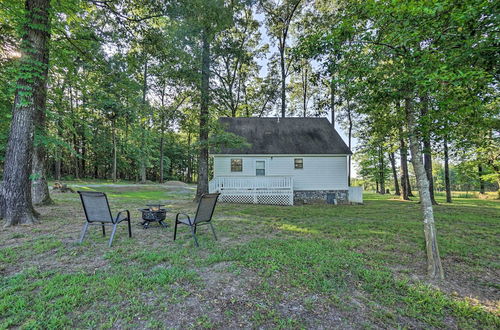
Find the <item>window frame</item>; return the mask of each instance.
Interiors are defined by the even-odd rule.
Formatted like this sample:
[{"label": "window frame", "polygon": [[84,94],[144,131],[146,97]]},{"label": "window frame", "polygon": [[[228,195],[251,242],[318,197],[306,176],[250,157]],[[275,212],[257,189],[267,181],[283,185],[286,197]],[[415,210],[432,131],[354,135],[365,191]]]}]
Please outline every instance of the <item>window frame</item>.
[{"label": "window frame", "polygon": [[[267,174],[267,161],[264,159],[255,159],[254,167],[255,169],[255,176],[266,176]],[[257,175],[257,162],[263,162],[264,164],[264,174],[262,175]],[[260,170],[262,170],[261,168]]]},{"label": "window frame", "polygon": [[[243,172],[243,159],[241,158],[231,158],[230,161],[230,171],[233,172]],[[239,170],[235,168],[237,168],[237,166],[233,165],[233,161],[240,161]]]},{"label": "window frame", "polygon": [[[304,159],[302,158],[294,158],[294,169],[304,169]],[[296,166],[299,164],[300,164],[300,167]],[[300,160],[300,162],[296,162],[299,160]]]}]

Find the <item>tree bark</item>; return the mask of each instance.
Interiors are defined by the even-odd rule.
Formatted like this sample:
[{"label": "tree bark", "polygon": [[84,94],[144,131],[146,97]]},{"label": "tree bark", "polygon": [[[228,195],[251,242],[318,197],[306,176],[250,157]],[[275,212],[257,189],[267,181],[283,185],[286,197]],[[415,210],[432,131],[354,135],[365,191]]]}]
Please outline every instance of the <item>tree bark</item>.
[{"label": "tree bark", "polygon": [[[31,191],[33,204],[38,205],[49,205],[54,203],[50,197],[46,176],[47,170],[47,153],[44,140],[46,129],[46,88],[44,85],[43,88],[37,88],[33,90],[33,94],[35,109],[34,119],[35,135],[35,140],[33,153],[33,157]],[[48,73],[49,51],[47,50],[43,58],[44,72],[41,72],[43,76],[47,77]]]},{"label": "tree bark", "polygon": [[390,163],[391,161],[391,166],[393,174],[394,185],[395,189],[395,195],[401,195],[400,188],[399,189],[398,177],[395,162],[395,157],[394,152],[391,152],[389,155]]},{"label": "tree bark", "polygon": [[0,214],[5,220],[5,227],[20,224],[32,224],[38,221],[37,215],[32,206],[31,187],[30,177],[33,163],[34,119],[37,112],[37,106],[45,109],[45,104],[38,103],[45,99],[46,87],[50,32],[49,12],[50,8],[50,0],[25,0],[26,17],[21,44],[20,75],[17,81],[12,118],[4,165],[4,180],[1,187],[0,202]]},{"label": "tree bark", "polygon": [[31,189],[32,201],[34,205],[49,205],[54,203],[50,197],[46,175],[46,150],[45,146],[41,146],[42,142],[38,142],[34,147],[33,157],[32,180],[31,185]]},{"label": "tree bark", "polygon": [[208,148],[207,144],[209,132],[209,90],[210,68],[210,44],[208,32],[205,28],[202,34],[202,58],[201,77],[200,92],[201,96],[199,126],[199,138],[200,146],[198,164],[198,176],[196,200],[199,200],[203,194],[208,193]]},{"label": "tree bark", "polygon": [[433,208],[429,187],[429,183],[424,165],[422,161],[422,152],[420,148],[420,142],[418,134],[417,121],[416,115],[411,98],[405,98],[405,110],[407,123],[409,130],[410,149],[412,157],[412,163],[416,174],[417,184],[420,195],[420,204],[423,216],[425,240],[426,244],[427,262],[427,274],[433,279],[444,279],[444,274],[439,253],[437,238],[437,234],[434,221]]},{"label": "tree bark", "polygon": [[452,203],[451,188],[449,170],[449,161],[448,144],[447,139],[445,136],[444,143],[444,173],[445,181],[446,201],[448,203]]}]

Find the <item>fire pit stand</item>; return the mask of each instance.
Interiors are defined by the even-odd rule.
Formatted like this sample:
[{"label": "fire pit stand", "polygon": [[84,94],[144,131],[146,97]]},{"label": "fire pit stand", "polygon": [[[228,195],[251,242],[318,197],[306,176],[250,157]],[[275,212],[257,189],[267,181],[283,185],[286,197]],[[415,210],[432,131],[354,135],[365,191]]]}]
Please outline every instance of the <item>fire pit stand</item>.
[{"label": "fire pit stand", "polygon": [[167,229],[168,225],[162,221],[165,220],[166,216],[167,209],[161,207],[165,205],[153,204],[155,205],[146,205],[150,208],[138,209],[142,214],[142,217],[143,221],[141,224],[145,230],[146,229],[148,228],[151,222],[157,222],[163,227]]}]

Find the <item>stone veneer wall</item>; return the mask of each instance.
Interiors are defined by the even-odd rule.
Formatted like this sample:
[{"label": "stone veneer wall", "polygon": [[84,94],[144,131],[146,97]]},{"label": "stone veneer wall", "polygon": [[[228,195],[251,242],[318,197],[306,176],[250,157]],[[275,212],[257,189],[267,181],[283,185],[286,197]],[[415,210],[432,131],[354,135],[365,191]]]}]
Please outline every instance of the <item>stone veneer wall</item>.
[{"label": "stone veneer wall", "polygon": [[294,190],[294,205],[311,204],[327,204],[327,194],[335,194],[336,204],[349,204],[348,194],[348,190],[312,190],[314,191]]}]

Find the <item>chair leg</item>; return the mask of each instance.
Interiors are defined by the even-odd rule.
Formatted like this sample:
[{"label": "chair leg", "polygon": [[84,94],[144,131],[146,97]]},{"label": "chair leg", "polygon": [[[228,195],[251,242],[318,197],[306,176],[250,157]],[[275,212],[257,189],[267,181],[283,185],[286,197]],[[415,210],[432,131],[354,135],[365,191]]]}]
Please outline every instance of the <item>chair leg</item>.
[{"label": "chair leg", "polygon": [[117,224],[114,224],[109,243],[109,247],[113,246],[112,245],[112,244],[116,230],[117,226]]},{"label": "chair leg", "polygon": [[82,243],[85,236],[86,232],[88,228],[88,222],[85,222],[84,226],[83,226],[80,238],[79,243]]},{"label": "chair leg", "polygon": [[129,235],[130,239],[132,237],[131,224],[130,218],[128,218],[128,227]]},{"label": "chair leg", "polygon": [[210,226],[215,239],[216,240],[218,240],[216,233],[213,226],[211,222],[209,222],[209,224]]},{"label": "chair leg", "polygon": [[103,222],[102,224],[102,231],[104,238],[105,236],[105,226]]},{"label": "chair leg", "polygon": [[197,228],[196,223],[194,226],[194,232],[196,235]]},{"label": "chair leg", "polygon": [[199,247],[198,241],[195,233],[195,226],[191,226],[191,230],[193,238],[194,238],[196,247]]},{"label": "chair leg", "polygon": [[178,223],[176,220],[174,227],[174,240],[173,238],[174,242],[176,240],[177,228]]}]

